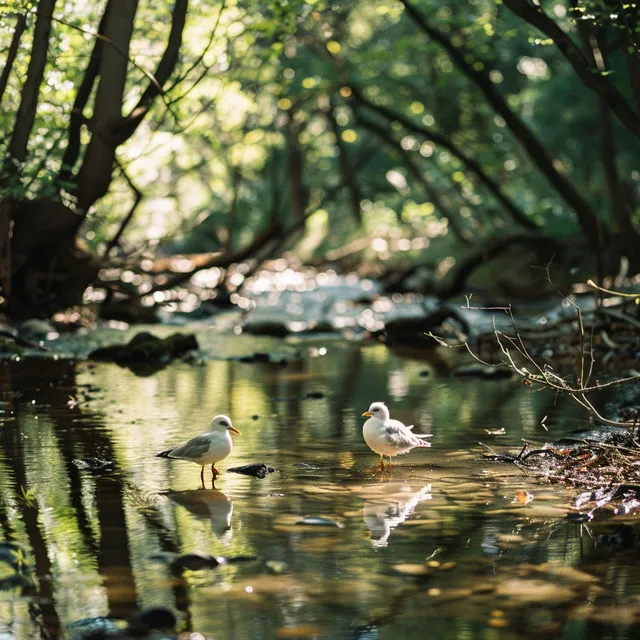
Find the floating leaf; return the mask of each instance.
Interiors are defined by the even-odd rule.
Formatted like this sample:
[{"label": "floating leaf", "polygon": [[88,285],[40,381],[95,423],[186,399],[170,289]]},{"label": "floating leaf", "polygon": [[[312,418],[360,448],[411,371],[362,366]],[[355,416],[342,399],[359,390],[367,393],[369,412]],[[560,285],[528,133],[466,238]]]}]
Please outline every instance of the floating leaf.
[{"label": "floating leaf", "polygon": [[516,493],[513,501],[522,504],[527,504],[534,499],[534,495],[525,490],[521,490]]}]

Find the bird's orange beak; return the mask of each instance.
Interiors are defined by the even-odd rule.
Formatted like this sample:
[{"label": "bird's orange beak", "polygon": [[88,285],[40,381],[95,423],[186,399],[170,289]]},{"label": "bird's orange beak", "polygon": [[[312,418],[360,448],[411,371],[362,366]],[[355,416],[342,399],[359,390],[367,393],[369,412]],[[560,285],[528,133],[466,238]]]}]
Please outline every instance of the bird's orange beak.
[{"label": "bird's orange beak", "polygon": [[371,412],[367,411],[366,410],[363,414],[362,412],[362,417],[370,417],[372,416]]},{"label": "bird's orange beak", "polygon": [[234,426],[230,425],[228,428],[228,430],[238,435],[240,435],[240,431],[235,428]]}]

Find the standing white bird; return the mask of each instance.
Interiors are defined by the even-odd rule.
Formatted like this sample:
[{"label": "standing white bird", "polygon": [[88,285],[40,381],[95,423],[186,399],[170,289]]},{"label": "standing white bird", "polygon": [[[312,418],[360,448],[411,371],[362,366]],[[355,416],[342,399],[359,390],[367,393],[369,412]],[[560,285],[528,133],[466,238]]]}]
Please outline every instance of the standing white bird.
[{"label": "standing white bird", "polygon": [[214,481],[219,474],[215,467],[216,463],[227,457],[231,452],[233,444],[230,433],[241,434],[232,424],[231,419],[225,415],[217,415],[211,421],[208,432],[193,438],[181,446],[158,453],[156,457],[186,460],[202,465],[201,478],[204,487],[204,471],[205,465],[211,464],[212,477]]},{"label": "standing white bird", "polygon": [[404,454],[416,447],[430,447],[431,443],[422,439],[431,437],[431,434],[416,434],[412,433],[413,425],[408,426],[397,420],[391,419],[389,410],[383,402],[375,402],[370,405],[369,410],[363,413],[362,417],[370,417],[363,425],[363,436],[366,443],[374,452],[380,454],[380,469],[384,470],[384,455],[389,456],[389,466],[391,466],[391,457]]}]

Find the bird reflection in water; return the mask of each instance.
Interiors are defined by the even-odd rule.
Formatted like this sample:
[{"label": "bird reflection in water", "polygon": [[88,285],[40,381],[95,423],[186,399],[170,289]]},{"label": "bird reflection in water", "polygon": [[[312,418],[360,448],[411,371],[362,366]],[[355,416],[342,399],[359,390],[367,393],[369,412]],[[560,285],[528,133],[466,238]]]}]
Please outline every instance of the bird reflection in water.
[{"label": "bird reflection in water", "polygon": [[363,508],[363,519],[371,534],[371,543],[374,548],[382,548],[387,546],[389,537],[394,528],[406,520],[414,511],[417,505],[422,501],[431,499],[431,484],[427,485],[417,490],[404,483],[396,482],[392,483],[378,484],[366,487],[366,499]]},{"label": "bird reflection in water", "polygon": [[193,489],[181,491],[171,491],[167,493],[167,497],[174,502],[184,507],[197,518],[210,520],[211,530],[220,541],[226,544],[231,541],[233,534],[231,523],[233,511],[233,501],[221,491],[216,489]]}]

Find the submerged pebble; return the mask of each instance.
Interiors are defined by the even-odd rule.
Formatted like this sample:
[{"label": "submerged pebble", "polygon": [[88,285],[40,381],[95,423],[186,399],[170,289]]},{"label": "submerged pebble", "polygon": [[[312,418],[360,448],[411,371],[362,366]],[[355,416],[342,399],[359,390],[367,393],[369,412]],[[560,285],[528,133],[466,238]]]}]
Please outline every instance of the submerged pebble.
[{"label": "submerged pebble", "polygon": [[328,527],[341,528],[344,526],[342,524],[328,518],[320,516],[306,516],[295,523],[296,525],[313,526],[321,526]]}]

